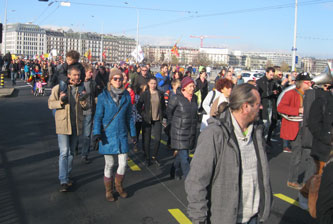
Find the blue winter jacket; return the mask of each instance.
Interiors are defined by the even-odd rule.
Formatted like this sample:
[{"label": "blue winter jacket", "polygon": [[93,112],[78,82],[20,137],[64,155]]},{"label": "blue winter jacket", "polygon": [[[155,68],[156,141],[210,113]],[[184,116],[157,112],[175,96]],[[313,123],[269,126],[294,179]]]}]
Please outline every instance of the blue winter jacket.
[{"label": "blue winter jacket", "polygon": [[[104,154],[120,154],[129,152],[128,135],[128,131],[132,137],[136,137],[136,132],[132,114],[132,108],[131,99],[129,93],[125,90],[121,98],[118,107],[112,98],[108,90],[106,89],[98,96],[98,100],[94,119],[94,124],[93,135],[101,135],[101,140],[99,143],[99,153]],[[104,132],[101,128],[105,128],[110,121],[117,112],[121,105],[123,106],[120,111]]]},{"label": "blue winter jacket", "polygon": [[169,75],[165,76],[161,76],[163,75],[161,73],[157,73],[155,76],[157,80],[157,85],[158,83],[157,89],[163,92],[164,93],[171,88],[171,83]]}]

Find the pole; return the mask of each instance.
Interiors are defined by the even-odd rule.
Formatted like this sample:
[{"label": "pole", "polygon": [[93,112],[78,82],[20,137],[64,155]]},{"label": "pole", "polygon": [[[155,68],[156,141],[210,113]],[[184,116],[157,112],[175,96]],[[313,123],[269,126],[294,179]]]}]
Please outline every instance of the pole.
[{"label": "pole", "polygon": [[5,12],[4,25],[4,29],[3,36],[4,34],[3,41],[3,54],[6,54],[6,40],[7,24],[7,10],[8,0],[6,0],[5,3]]},{"label": "pole", "polygon": [[104,24],[102,21],[102,30],[101,39],[100,54],[100,62],[103,62],[103,38],[104,28]]},{"label": "pole", "polygon": [[295,67],[296,61],[296,52],[297,50],[296,45],[297,29],[297,9],[298,5],[297,1],[299,0],[295,0],[295,13],[294,30],[294,37],[292,51],[292,72],[296,71]]},{"label": "pole", "polygon": [[139,48],[139,12],[137,8],[136,7],[137,17],[137,53],[136,62],[138,63]]}]

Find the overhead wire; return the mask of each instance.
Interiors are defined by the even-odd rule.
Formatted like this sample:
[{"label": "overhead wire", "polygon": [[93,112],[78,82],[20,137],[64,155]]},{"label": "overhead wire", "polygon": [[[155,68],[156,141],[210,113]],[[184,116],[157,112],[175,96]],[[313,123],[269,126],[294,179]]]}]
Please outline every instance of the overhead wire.
[{"label": "overhead wire", "polygon": [[[223,12],[206,14],[190,15],[192,16],[183,17],[179,19],[158,23],[140,27],[141,31],[143,29],[147,29],[155,27],[162,25],[167,25],[184,21],[206,17],[221,16],[232,14],[237,14],[253,12],[260,11],[264,11],[277,9],[288,8],[294,7],[296,5],[293,3],[288,3],[286,4],[285,4],[270,6],[254,8],[247,9],[235,10]],[[333,2],[333,0],[311,0],[309,1],[300,2],[299,1],[298,6],[303,6],[307,5],[320,4],[324,3]],[[135,28],[131,28],[124,31],[125,32],[129,32],[137,29]]]},{"label": "overhead wire", "polygon": [[46,7],[39,16],[38,16],[31,22],[33,23],[37,23],[38,19],[39,21],[40,19],[46,12],[46,10],[47,12],[50,7],[51,9],[52,3],[51,5],[47,5]]},{"label": "overhead wire", "polygon": [[40,25],[41,25],[43,21],[44,22],[45,22],[47,18],[51,16],[53,14],[59,9],[60,5],[59,3],[58,6],[49,14],[45,17],[46,18],[42,20],[41,23],[37,24]]}]

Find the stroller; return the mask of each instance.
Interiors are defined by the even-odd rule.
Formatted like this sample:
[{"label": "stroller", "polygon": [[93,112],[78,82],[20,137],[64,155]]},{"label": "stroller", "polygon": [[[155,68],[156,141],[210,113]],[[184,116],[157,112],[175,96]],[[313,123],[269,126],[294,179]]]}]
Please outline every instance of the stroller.
[{"label": "stroller", "polygon": [[40,95],[44,96],[45,94],[45,85],[48,84],[41,79],[39,79],[37,80],[36,81],[33,88],[34,89],[33,91],[35,96],[39,96]]}]

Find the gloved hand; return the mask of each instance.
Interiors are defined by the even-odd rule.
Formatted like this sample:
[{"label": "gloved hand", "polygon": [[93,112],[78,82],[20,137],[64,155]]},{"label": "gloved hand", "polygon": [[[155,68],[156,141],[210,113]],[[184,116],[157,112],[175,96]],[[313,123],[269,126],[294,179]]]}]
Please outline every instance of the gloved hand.
[{"label": "gloved hand", "polygon": [[102,135],[98,134],[93,136],[93,140],[94,142],[98,142],[101,141],[101,136]]}]

